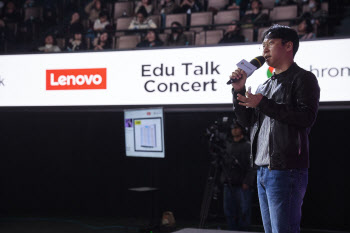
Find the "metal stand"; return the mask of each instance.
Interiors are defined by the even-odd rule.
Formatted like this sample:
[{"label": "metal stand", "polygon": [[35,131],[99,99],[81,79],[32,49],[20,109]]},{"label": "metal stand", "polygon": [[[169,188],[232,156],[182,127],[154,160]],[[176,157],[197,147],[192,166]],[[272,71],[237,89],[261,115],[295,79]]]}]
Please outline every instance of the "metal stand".
[{"label": "metal stand", "polygon": [[209,144],[209,148],[211,156],[215,159],[211,163],[208,176],[205,190],[204,194],[201,208],[199,228],[203,228],[208,216],[209,211],[211,203],[211,201],[215,195],[219,181],[218,180],[220,177],[221,173],[223,173],[228,184],[229,189],[232,191],[233,189],[231,183],[231,179],[229,175],[228,170],[225,165],[224,160],[224,155],[228,154],[224,151],[226,150],[212,142],[213,138],[212,135]]}]

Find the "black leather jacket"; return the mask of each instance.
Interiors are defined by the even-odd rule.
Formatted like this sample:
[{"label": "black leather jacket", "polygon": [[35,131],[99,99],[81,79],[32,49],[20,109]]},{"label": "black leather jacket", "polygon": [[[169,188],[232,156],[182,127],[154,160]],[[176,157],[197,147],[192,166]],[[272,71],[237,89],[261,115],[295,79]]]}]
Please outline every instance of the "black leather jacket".
[{"label": "black leather jacket", "polygon": [[[247,108],[238,104],[237,93],[244,95],[246,91],[245,89],[238,92],[233,91],[233,102],[238,122],[246,127],[250,127],[250,136],[252,148],[250,158],[251,164],[253,167],[256,154],[258,132],[260,128],[259,114],[263,113],[270,118],[269,147],[269,151],[270,161],[269,168],[278,170],[298,168],[309,168],[309,144],[308,135],[312,126],[316,119],[319,104],[320,90],[317,79],[314,74],[301,68],[294,62],[286,71],[274,76],[258,87],[256,93],[261,93],[264,97],[256,108]],[[272,94],[272,82],[277,82]],[[270,100],[265,96],[271,96]]]}]

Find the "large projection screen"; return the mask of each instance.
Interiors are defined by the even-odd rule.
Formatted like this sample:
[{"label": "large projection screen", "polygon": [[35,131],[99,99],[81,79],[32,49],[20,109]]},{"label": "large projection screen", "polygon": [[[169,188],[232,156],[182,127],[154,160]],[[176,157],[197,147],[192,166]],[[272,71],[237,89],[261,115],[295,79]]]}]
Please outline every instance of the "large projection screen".
[{"label": "large projection screen", "polygon": [[[74,53],[17,55],[0,55],[0,108],[4,107],[91,106],[148,106],[232,104],[231,86],[226,85],[230,75],[236,68],[236,64],[243,59],[249,60],[263,53],[260,44],[239,44],[241,45],[186,48],[118,51]],[[295,59],[296,63],[303,68],[314,73],[319,81],[321,92],[320,103],[329,103],[342,104],[350,102],[350,93],[347,89],[350,85],[350,53],[346,52],[350,46],[350,39],[334,39],[328,40],[302,41]],[[269,73],[273,69],[266,64],[247,79],[247,85],[252,87],[252,93],[262,83],[268,79]]]}]

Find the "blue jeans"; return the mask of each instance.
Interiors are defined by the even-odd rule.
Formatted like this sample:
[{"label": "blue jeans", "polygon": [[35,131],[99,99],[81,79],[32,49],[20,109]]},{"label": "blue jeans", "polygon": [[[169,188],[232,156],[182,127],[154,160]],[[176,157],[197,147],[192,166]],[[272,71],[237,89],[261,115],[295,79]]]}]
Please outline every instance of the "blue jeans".
[{"label": "blue jeans", "polygon": [[228,225],[229,230],[245,230],[250,225],[251,221],[251,207],[252,191],[249,189],[244,191],[241,186],[232,186],[232,192],[226,183],[224,186],[224,212]]},{"label": "blue jeans", "polygon": [[257,173],[257,179],[258,193],[261,212],[265,233],[299,233],[300,231],[301,209],[308,181],[308,169],[273,170],[270,170],[266,167],[259,167]]}]

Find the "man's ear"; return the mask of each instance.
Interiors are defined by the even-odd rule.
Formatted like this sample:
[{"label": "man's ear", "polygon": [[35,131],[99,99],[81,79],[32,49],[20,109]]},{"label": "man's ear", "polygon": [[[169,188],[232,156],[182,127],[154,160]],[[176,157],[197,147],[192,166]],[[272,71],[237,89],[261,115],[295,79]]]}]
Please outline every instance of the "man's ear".
[{"label": "man's ear", "polygon": [[285,47],[288,52],[293,50],[293,42],[290,41],[286,43],[285,46]]}]

